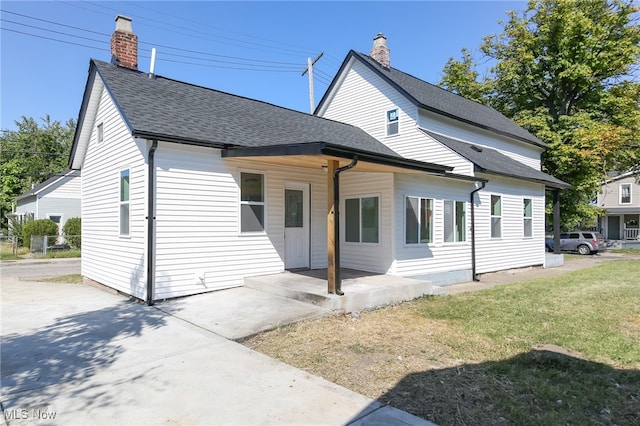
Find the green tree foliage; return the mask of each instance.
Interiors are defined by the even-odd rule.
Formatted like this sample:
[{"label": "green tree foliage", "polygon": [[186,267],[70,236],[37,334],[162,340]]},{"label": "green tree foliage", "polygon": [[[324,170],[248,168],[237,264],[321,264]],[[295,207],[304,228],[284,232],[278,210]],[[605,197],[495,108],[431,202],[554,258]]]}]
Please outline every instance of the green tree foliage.
[{"label": "green tree foliage", "polygon": [[81,248],[81,218],[69,218],[66,222],[63,228],[63,232],[69,245],[74,248]]},{"label": "green tree foliage", "polygon": [[478,81],[473,59],[465,49],[461,62],[451,58],[445,66],[441,86],[491,106],[513,119],[548,144],[549,148],[543,156],[543,170],[573,185],[573,189],[561,191],[562,227],[569,228],[593,223],[601,210],[589,204],[608,172],[634,170],[640,173],[640,84],[638,80],[638,68],[640,64],[640,28],[637,24],[638,8],[631,0],[530,0],[524,13],[509,12],[502,33],[485,37],[480,50],[493,64],[486,79]]},{"label": "green tree foliage", "polygon": [[40,219],[27,222],[23,227],[22,231],[24,240],[23,243],[25,246],[30,248],[31,242],[31,236],[43,236],[56,237],[58,234],[58,225],[50,219]]},{"label": "green tree foliage", "polygon": [[15,122],[18,129],[14,131],[3,131],[0,137],[0,216],[2,220],[2,228],[7,228],[6,213],[11,212],[11,203],[15,197],[29,190],[33,186],[66,169],[75,129],[75,123],[73,119],[65,123],[53,121],[47,116],[41,119],[42,125],[32,118],[28,118],[23,116],[21,120]]}]

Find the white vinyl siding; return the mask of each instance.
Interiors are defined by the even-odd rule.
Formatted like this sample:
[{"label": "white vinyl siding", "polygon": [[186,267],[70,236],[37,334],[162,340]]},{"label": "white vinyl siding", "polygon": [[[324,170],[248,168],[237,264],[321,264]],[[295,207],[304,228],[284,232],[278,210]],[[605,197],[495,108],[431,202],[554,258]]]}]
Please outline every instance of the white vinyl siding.
[{"label": "white vinyl siding", "polygon": [[[244,277],[284,272],[285,253],[284,232],[284,207],[285,181],[293,181],[311,184],[310,201],[311,226],[310,241],[311,268],[325,268],[327,264],[327,174],[321,170],[269,165],[239,160],[221,159],[219,150],[164,143],[160,143],[156,153],[157,177],[156,218],[156,299],[175,297],[244,285]],[[241,173],[264,175],[265,232],[240,233]]]},{"label": "white vinyl siding", "polygon": [[[519,181],[515,179],[493,177],[484,190],[478,192],[479,203],[476,204],[475,214],[476,218],[476,238],[477,272],[482,273],[544,264],[545,256],[544,238],[545,234],[545,191],[543,186],[538,184]],[[501,200],[501,239],[491,238],[491,230],[489,225],[491,221],[491,195],[500,194]],[[523,197],[531,199],[532,207],[532,237],[523,237]]]},{"label": "white vinyl siding", "polygon": [[[379,173],[367,173],[343,172],[340,177],[341,189],[340,196],[341,200],[340,211],[340,233],[342,242],[341,251],[341,267],[374,272],[387,273],[391,267],[393,259],[392,229],[390,225],[393,221],[393,174]],[[378,197],[379,219],[378,243],[365,243],[345,242],[346,229],[345,222],[345,199]],[[370,188],[375,188],[376,192],[372,193]]]},{"label": "white vinyl siding", "polygon": [[[469,196],[470,191],[474,189],[472,183],[432,177],[427,175],[403,174],[396,174],[395,179],[395,210],[397,219],[394,223],[395,235],[395,261],[393,269],[394,274],[402,276],[413,276],[450,271],[470,269],[470,245],[468,241],[456,243],[445,243],[444,220],[444,201],[448,199],[463,203]],[[412,197],[419,197],[432,200],[433,212],[432,222],[433,226],[432,242],[428,244],[405,244],[406,232],[406,209],[405,200],[408,193]],[[469,231],[467,222],[465,229],[467,236]]]},{"label": "white vinyl siding", "polygon": [[[96,122],[110,123],[104,126],[104,142],[96,145],[97,131],[94,125],[82,170],[82,273],[85,277],[141,299],[145,299],[146,283],[146,228],[147,206],[146,189],[147,175],[146,158],[148,147],[146,141],[132,138],[131,134],[114,105],[107,91],[102,91],[96,118]],[[132,177],[129,190],[130,206],[129,238],[120,238],[120,185],[119,181],[120,171],[128,168]]]},{"label": "white vinyl siding", "polygon": [[479,146],[484,146],[495,149],[507,156],[515,160],[523,163],[535,169],[540,170],[541,164],[541,155],[543,149],[534,145],[516,139],[501,135],[428,111],[421,110],[419,114],[419,120],[418,125],[423,128],[439,134],[443,134],[454,139],[458,139]]}]

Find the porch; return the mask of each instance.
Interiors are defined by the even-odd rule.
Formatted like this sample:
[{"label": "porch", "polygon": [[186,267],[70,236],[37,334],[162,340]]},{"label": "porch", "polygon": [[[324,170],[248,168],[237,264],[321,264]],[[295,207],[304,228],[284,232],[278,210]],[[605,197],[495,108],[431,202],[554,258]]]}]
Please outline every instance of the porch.
[{"label": "porch", "polygon": [[343,296],[327,293],[327,269],[304,270],[298,271],[287,271],[277,274],[249,277],[244,280],[245,287],[254,289],[314,305],[331,312],[351,312],[399,303],[427,295],[445,294],[443,290],[429,281],[373,273],[345,268],[341,268],[342,286]]}]

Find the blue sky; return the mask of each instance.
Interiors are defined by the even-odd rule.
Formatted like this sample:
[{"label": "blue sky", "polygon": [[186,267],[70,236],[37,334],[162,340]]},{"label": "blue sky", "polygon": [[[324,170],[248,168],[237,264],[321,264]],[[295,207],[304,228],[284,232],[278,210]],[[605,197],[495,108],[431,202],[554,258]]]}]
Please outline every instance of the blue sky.
[{"label": "blue sky", "polygon": [[325,53],[315,66],[315,103],[319,100],[350,49],[369,54],[374,36],[382,31],[387,37],[393,67],[432,83],[440,81],[443,67],[449,57],[459,57],[461,48],[466,47],[479,57],[478,47],[484,36],[502,32],[498,21],[506,19],[508,10],[525,10],[526,2],[488,1],[454,1],[296,2],[246,1],[224,2],[206,1],[186,2],[164,1],[73,1],[18,2],[1,1],[0,37],[1,129],[15,129],[14,121],[23,116],[39,118],[49,114],[53,120],[77,119],[90,59],[110,61],[109,38],[115,27],[115,15],[120,14],[132,17],[134,31],[139,37],[139,70],[148,71],[152,46],[157,48],[156,74],[263,101],[309,113],[309,88],[307,75],[301,76],[309,57],[314,58],[321,52]]}]

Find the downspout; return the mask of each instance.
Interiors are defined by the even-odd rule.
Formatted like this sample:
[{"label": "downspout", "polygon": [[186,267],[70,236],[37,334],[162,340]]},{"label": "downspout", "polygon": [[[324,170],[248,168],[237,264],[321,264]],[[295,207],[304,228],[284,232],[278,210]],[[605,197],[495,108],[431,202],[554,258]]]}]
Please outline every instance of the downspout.
[{"label": "downspout", "polygon": [[146,295],[146,304],[150,306],[153,305],[153,292],[154,282],[153,278],[154,272],[154,264],[153,266],[154,256],[155,240],[154,236],[155,224],[154,206],[155,196],[155,154],[158,144],[158,140],[153,140],[148,152],[148,175],[149,179],[148,184],[148,208],[147,223],[148,227],[147,232],[147,272]]},{"label": "downspout", "polygon": [[485,188],[487,182],[480,182],[481,186],[477,188],[470,193],[471,215],[471,253],[472,273],[472,277],[473,281],[480,281],[477,275],[476,270],[476,253],[475,246],[476,248],[475,227],[475,210],[474,195],[479,191]]},{"label": "downspout", "polygon": [[335,238],[334,242],[336,286],[336,294],[340,296],[344,295],[341,289],[340,262],[340,235],[339,231],[340,227],[339,216],[339,174],[356,166],[358,159],[357,155],[353,157],[351,164],[336,169],[333,174],[334,196],[334,234]]}]

